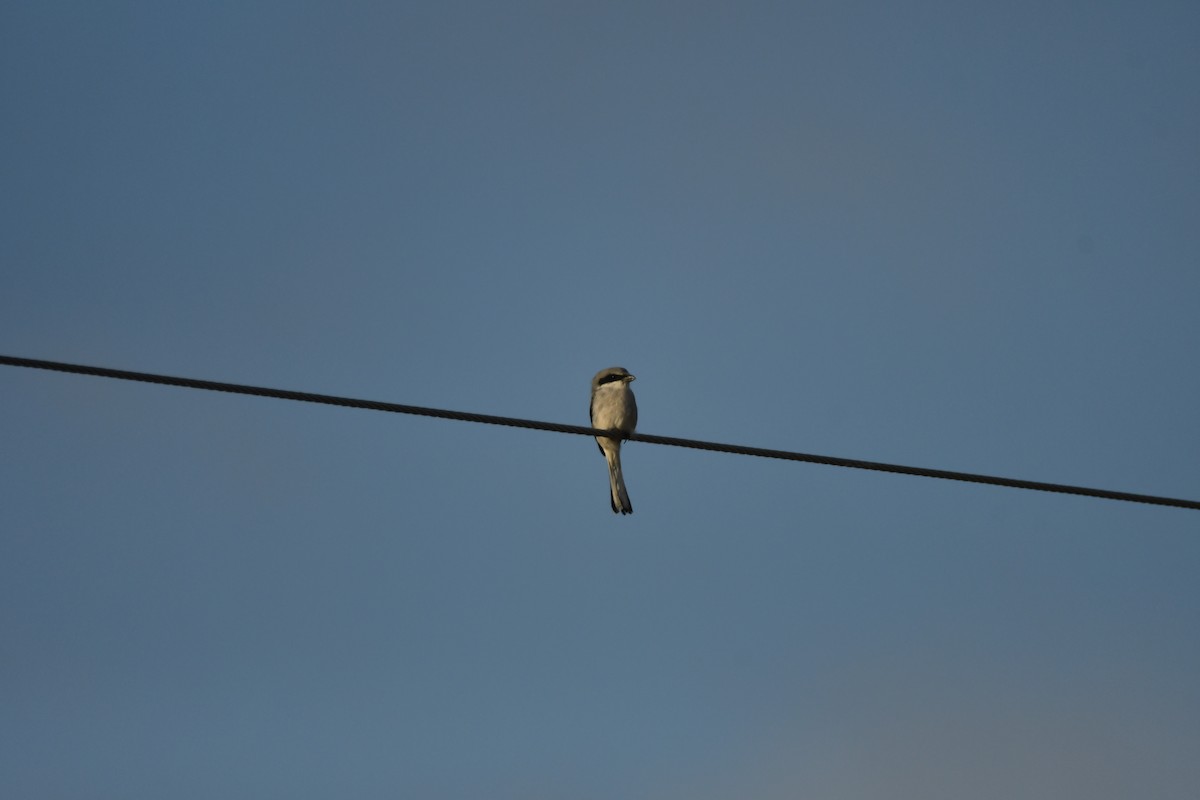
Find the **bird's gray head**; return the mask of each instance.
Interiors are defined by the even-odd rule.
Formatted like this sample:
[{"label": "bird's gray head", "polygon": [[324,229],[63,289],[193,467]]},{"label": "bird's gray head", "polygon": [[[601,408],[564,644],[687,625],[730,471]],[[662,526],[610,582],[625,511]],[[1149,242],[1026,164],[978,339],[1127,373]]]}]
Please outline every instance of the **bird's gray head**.
[{"label": "bird's gray head", "polygon": [[602,370],[595,375],[592,382],[592,387],[593,391],[603,385],[611,383],[619,382],[627,384],[636,378],[623,367],[616,366]]}]

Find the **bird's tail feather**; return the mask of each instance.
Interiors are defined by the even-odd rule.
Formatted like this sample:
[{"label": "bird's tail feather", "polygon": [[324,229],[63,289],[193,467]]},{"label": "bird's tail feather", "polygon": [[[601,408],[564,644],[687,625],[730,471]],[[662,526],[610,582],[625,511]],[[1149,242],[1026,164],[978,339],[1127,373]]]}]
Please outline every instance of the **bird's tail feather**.
[{"label": "bird's tail feather", "polygon": [[621,469],[620,454],[618,449],[604,452],[608,463],[610,476],[610,502],[614,513],[631,514],[633,510],[625,485]]}]

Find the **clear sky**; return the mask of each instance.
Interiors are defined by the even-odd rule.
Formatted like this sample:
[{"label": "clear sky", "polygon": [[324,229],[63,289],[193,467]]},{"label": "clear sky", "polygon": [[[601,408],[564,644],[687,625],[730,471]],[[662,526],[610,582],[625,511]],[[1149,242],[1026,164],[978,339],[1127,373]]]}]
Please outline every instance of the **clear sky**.
[{"label": "clear sky", "polygon": [[[45,2],[0,5],[0,353],[585,425],[590,376],[613,364],[635,373],[641,432],[1200,499],[1200,6],[1193,2],[431,3]],[[1200,775],[1200,513],[630,443],[624,452],[633,516],[610,513],[604,459],[584,437],[299,404],[0,367],[0,794],[6,797],[237,798],[1195,798]]]}]

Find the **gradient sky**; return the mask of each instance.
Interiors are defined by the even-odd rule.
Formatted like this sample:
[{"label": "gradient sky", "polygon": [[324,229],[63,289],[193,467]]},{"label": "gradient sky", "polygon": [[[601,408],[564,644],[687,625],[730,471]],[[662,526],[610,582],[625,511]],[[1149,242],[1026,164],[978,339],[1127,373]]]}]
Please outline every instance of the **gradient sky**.
[{"label": "gradient sky", "polygon": [[[635,373],[641,432],[1200,499],[1200,6],[1193,2],[438,3],[54,2],[0,4],[0,353],[585,425],[590,376],[615,363]],[[604,461],[588,438],[0,368],[0,796],[59,798],[937,798],[1196,798],[1200,767],[1200,513],[630,443],[623,458],[635,515],[610,513]]]}]

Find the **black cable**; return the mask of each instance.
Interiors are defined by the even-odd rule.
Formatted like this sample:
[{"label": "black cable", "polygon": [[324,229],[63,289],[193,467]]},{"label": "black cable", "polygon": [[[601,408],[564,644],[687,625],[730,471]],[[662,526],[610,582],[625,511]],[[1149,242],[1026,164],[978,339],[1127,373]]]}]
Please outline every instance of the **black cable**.
[{"label": "black cable", "polygon": [[[0,355],[0,365],[14,366],[198,389],[422,416],[591,436],[606,435],[606,431],[586,427],[334,396],[121,370]],[[646,443],[886,472],[1007,487],[1200,510],[1200,501],[1195,501],[1059,484],[1012,479],[978,474],[914,467],[777,450],[634,433],[627,439]]]}]

